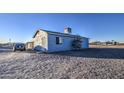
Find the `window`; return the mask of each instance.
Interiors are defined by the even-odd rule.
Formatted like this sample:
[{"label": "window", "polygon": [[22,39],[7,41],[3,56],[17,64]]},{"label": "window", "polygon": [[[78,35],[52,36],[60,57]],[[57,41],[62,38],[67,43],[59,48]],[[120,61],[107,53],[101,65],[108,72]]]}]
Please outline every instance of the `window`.
[{"label": "window", "polygon": [[61,37],[56,37],[56,44],[62,44],[62,42],[63,42]]}]

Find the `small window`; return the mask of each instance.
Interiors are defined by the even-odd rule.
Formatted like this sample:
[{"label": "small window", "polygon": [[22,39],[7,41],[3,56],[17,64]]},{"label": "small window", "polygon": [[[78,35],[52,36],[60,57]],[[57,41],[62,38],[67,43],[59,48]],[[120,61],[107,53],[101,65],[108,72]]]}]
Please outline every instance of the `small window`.
[{"label": "small window", "polygon": [[56,44],[62,44],[62,42],[63,42],[61,37],[56,37]]}]

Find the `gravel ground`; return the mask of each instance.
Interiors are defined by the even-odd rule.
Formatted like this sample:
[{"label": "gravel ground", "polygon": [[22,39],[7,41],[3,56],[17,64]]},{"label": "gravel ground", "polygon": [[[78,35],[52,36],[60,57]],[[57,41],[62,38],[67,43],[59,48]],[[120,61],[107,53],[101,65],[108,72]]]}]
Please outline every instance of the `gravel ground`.
[{"label": "gravel ground", "polygon": [[7,79],[124,79],[124,49],[97,49],[93,48],[88,50],[75,51],[61,52],[57,53],[45,54],[29,53],[25,52],[0,52],[0,78]]}]

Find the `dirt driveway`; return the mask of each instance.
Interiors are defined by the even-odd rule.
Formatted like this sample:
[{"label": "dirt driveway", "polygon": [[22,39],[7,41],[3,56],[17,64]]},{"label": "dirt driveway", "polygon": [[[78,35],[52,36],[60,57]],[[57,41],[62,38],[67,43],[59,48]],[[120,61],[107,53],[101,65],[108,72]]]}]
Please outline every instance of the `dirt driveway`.
[{"label": "dirt driveway", "polygon": [[100,78],[98,79],[106,78],[104,79],[111,78],[115,79],[118,78],[123,78],[124,80],[124,49],[99,49],[91,48],[93,49],[78,51],[72,51],[56,53],[48,54],[41,54],[33,53],[21,52],[1,51],[0,54],[0,78],[9,79],[74,79],[91,79]]}]

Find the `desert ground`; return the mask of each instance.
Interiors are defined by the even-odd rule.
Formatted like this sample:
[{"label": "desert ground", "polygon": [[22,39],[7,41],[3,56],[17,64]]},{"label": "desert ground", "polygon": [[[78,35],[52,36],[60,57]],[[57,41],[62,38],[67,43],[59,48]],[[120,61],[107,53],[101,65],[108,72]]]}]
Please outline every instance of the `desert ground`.
[{"label": "desert ground", "polygon": [[19,52],[21,51],[14,52],[13,53],[11,49],[4,49],[0,48],[0,78],[3,79],[124,79],[124,48],[123,46],[119,47],[121,46],[90,46],[90,48],[85,50],[75,51],[58,52],[56,53],[42,54],[31,52]]}]

